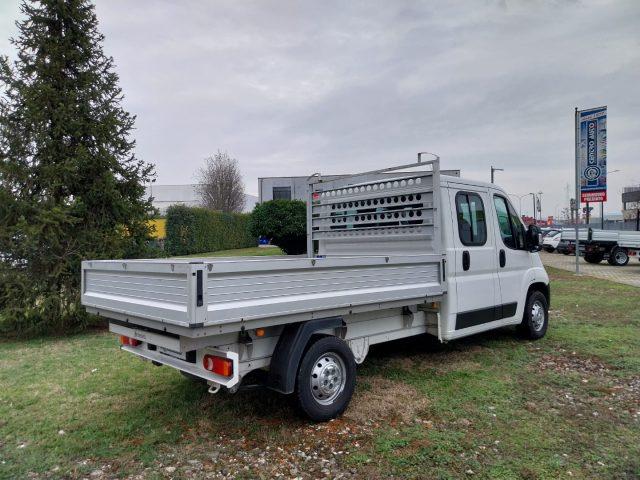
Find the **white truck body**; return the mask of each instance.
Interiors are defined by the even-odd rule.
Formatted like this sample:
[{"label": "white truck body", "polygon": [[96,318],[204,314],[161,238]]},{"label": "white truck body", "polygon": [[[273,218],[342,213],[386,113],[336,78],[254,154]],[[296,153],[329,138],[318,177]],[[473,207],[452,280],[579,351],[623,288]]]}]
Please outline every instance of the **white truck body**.
[{"label": "white truck body", "polygon": [[591,263],[598,263],[606,258],[609,263],[614,266],[623,266],[627,265],[631,257],[636,257],[640,256],[640,232],[619,230],[620,231],[610,230],[588,229],[588,237],[584,246],[584,250],[585,260]]},{"label": "white truck body", "polygon": [[606,230],[592,229],[591,233],[590,240],[594,242],[611,242],[621,247],[639,250],[640,248],[640,232],[636,231],[614,230]]},{"label": "white truck body", "polygon": [[[316,176],[310,185],[308,208],[308,233],[309,257],[268,257],[132,260],[89,260],[82,263],[82,302],[89,312],[109,318],[111,331],[137,342],[120,347],[129,352],[207,380],[214,392],[221,386],[235,390],[247,373],[257,369],[270,370],[272,360],[294,332],[312,325],[314,334],[332,335],[346,342],[356,363],[363,362],[371,344],[427,333],[446,341],[505,326],[521,324],[531,290],[538,290],[549,298],[548,278],[537,253],[524,244],[526,233],[504,191],[495,185],[439,175],[438,160],[384,170],[429,166],[429,171],[398,172],[396,179],[379,180],[378,171],[326,182]],[[230,359],[233,374],[221,375],[204,368],[207,354]],[[291,380],[287,385],[271,383],[273,389],[290,394]]]}]

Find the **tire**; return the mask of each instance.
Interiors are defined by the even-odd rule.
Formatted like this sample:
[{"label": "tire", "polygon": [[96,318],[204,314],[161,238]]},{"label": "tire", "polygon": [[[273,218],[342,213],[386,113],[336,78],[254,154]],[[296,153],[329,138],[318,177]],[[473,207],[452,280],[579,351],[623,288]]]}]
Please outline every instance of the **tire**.
[{"label": "tire", "polygon": [[553,253],[555,250],[555,248],[551,246],[546,246],[545,245],[544,250],[549,253]]},{"label": "tire", "polygon": [[608,261],[611,265],[616,266],[624,266],[628,264],[629,260],[629,256],[626,250],[617,246],[611,250],[609,256]]},{"label": "tire", "polygon": [[600,263],[603,259],[605,255],[601,252],[597,252],[595,253],[586,253],[584,256],[585,261],[589,263],[596,264]]},{"label": "tire", "polygon": [[563,255],[570,255],[570,252],[568,250],[564,250],[562,251]]},{"label": "tire", "polygon": [[536,340],[545,336],[548,326],[549,315],[548,312],[548,303],[544,294],[537,290],[532,290],[529,294],[526,303],[522,323],[518,326],[518,330],[522,337],[532,340]]},{"label": "tire", "polygon": [[319,338],[310,344],[301,360],[296,381],[296,395],[299,407],[312,420],[318,422],[326,421],[337,417],[343,413],[349,404],[355,388],[356,364],[351,350],[345,342],[337,337],[328,336]]}]

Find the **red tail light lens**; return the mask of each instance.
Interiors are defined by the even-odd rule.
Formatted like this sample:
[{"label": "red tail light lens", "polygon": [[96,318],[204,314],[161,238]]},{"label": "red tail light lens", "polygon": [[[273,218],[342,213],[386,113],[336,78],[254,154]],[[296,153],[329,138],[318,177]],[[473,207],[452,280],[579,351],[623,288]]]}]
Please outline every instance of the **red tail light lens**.
[{"label": "red tail light lens", "polygon": [[136,339],[121,335],[120,338],[120,344],[122,345],[126,345],[135,347],[140,345],[142,342]]},{"label": "red tail light lens", "polygon": [[233,375],[233,364],[232,360],[227,358],[211,355],[205,355],[203,359],[203,367],[207,370],[211,372],[222,376],[229,377]]}]

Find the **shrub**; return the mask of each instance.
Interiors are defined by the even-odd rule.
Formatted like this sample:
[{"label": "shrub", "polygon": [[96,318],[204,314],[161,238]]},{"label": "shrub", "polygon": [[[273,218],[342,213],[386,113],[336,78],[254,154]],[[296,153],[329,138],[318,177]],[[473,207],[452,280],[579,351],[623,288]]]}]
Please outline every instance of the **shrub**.
[{"label": "shrub", "polygon": [[228,213],[219,212],[197,207],[190,207],[179,205],[169,207],[166,217],[166,228],[165,251],[170,255],[185,255],[256,246],[257,242],[257,237],[252,236],[249,229],[250,214]]},{"label": "shrub", "polygon": [[272,200],[256,205],[251,216],[251,231],[254,237],[264,236],[271,239],[273,243],[282,249],[285,253],[291,255],[306,253],[306,204],[299,200]]}]

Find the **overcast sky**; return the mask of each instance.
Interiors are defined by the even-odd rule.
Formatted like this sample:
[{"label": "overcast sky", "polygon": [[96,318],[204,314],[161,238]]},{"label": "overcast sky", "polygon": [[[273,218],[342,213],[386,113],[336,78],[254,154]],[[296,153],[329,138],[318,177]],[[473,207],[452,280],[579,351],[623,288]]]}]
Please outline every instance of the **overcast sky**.
[{"label": "overcast sky", "polygon": [[[488,180],[490,165],[506,169],[496,174],[498,183],[514,194],[543,190],[543,215],[552,215],[566,204],[567,183],[573,192],[574,164],[573,109],[608,105],[608,169],[622,171],[611,174],[607,212],[619,212],[621,187],[640,182],[640,1],[496,1],[360,2],[97,0],[96,5],[106,53],[114,57],[125,97],[125,107],[137,116],[137,156],[156,165],[158,184],[190,183],[204,158],[221,148],[239,160],[248,193],[257,194],[257,177],[268,176],[346,173],[383,167],[412,160],[418,150],[434,151],[442,157],[442,168],[460,168],[466,178]],[[0,0],[0,53],[13,54],[7,38],[16,34],[17,1]],[[523,200],[523,213],[531,212],[530,201]]]}]

